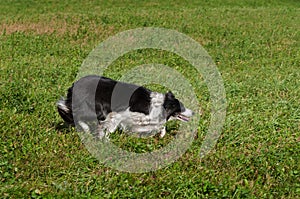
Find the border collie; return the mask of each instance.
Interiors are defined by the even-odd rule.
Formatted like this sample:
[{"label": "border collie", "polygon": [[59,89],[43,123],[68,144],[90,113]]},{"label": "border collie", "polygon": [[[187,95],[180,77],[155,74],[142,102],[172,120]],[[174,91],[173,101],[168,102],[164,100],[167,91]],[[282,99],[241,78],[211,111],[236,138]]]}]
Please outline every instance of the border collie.
[{"label": "border collie", "polygon": [[152,135],[160,132],[161,139],[166,134],[165,124],[168,120],[175,119],[182,121],[187,122],[194,113],[185,107],[170,91],[165,94],[152,91],[144,87],[117,81],[104,77],[90,75],[80,79],[69,88],[66,99],[62,99],[57,102],[57,108],[60,115],[68,124],[73,125],[78,124],[84,132],[91,132],[89,122],[97,120],[97,128],[96,132],[101,139],[104,137],[108,139],[109,134],[113,132],[118,128],[129,132],[140,133],[140,135]]}]

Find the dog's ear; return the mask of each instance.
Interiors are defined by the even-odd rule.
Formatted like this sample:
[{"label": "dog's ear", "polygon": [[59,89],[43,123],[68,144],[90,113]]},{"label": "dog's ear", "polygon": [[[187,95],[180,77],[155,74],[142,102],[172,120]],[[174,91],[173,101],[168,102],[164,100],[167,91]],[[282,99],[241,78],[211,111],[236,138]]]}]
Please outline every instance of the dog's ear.
[{"label": "dog's ear", "polygon": [[174,99],[175,98],[174,94],[170,91],[168,91],[165,95],[167,99]]}]

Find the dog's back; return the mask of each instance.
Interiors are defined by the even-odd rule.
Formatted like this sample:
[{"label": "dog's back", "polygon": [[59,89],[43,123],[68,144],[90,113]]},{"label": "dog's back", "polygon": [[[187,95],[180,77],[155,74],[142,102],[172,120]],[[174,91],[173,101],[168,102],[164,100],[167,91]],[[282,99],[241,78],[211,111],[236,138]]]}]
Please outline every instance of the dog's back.
[{"label": "dog's back", "polygon": [[68,124],[74,125],[74,121],[73,114],[77,114],[82,120],[88,120],[91,118],[95,118],[95,113],[98,120],[101,121],[105,120],[107,115],[112,112],[118,112],[125,111],[129,107],[131,112],[138,112],[146,114],[149,114],[149,108],[151,99],[150,96],[151,91],[143,87],[135,85],[116,81],[109,78],[91,75],[80,79],[76,82],[68,89],[67,98],[65,99],[60,99],[57,103],[57,108],[60,115]]}]

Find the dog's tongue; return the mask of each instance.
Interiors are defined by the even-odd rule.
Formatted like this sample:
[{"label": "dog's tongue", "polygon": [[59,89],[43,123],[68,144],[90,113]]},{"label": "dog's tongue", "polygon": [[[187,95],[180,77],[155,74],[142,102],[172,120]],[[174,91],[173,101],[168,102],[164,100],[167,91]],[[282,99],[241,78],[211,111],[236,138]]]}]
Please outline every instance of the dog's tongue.
[{"label": "dog's tongue", "polygon": [[179,120],[186,122],[188,122],[190,118],[181,114],[178,114],[177,117]]}]

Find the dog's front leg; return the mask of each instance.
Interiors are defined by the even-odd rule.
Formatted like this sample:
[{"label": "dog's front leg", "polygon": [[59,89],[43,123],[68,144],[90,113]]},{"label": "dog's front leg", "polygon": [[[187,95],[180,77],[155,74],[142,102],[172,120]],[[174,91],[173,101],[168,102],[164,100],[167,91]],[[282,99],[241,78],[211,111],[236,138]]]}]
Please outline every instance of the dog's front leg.
[{"label": "dog's front leg", "polygon": [[99,123],[98,130],[98,135],[101,140],[104,136],[108,141],[110,133],[115,132],[118,127],[121,121],[121,116],[118,114],[114,112],[113,112],[109,114],[108,115],[105,121]]},{"label": "dog's front leg", "polygon": [[160,138],[163,138],[165,136],[166,132],[166,127],[164,125],[160,131]]},{"label": "dog's front leg", "polygon": [[105,121],[100,121],[102,122],[99,122],[97,129],[97,137],[101,139],[104,139],[102,138],[106,137],[106,132]]}]

